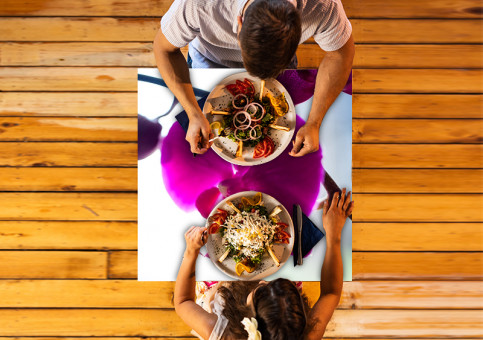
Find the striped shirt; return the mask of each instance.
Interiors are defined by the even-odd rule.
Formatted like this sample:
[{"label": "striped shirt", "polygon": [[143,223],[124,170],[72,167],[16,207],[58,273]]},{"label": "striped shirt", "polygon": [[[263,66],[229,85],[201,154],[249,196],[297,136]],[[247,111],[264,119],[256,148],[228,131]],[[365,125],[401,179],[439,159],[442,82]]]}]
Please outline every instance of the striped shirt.
[{"label": "striped shirt", "polygon": [[[237,16],[241,16],[244,7],[248,0],[175,0],[165,15],[161,18],[161,30],[169,42],[176,47],[183,47],[189,44],[189,53],[193,60],[193,67],[203,68],[214,67],[226,67],[239,68],[243,67],[241,51],[237,39],[237,33],[238,29]],[[312,37],[324,51],[333,51],[342,47],[350,37],[352,30],[351,24],[347,18],[340,0],[298,0],[298,8],[301,14],[302,33],[300,44]]]}]

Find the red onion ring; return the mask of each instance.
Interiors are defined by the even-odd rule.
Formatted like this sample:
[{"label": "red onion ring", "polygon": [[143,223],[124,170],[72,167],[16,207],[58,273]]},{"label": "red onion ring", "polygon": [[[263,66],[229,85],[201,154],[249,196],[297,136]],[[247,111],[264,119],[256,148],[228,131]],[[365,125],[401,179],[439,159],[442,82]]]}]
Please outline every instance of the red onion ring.
[{"label": "red onion ring", "polygon": [[[263,106],[258,103],[254,102],[251,103],[246,105],[244,109],[251,117],[253,122],[257,122],[261,120],[264,116],[265,114],[265,110]],[[259,118],[255,118],[255,114],[257,113],[257,105],[260,109],[261,107],[262,112]],[[255,111],[253,112],[249,111],[250,107],[254,107],[255,109]]]},{"label": "red onion ring", "polygon": [[237,109],[242,109],[247,105],[241,106],[237,106],[235,103],[236,99],[240,97],[243,97],[244,98],[246,103],[248,103],[248,99],[246,95],[242,94],[238,94],[233,98],[232,103],[233,107]]},{"label": "red onion ring", "polygon": [[251,138],[249,137],[251,136],[249,136],[244,139],[243,139],[238,136],[237,135],[237,134],[239,130],[246,131],[238,128],[236,130],[235,128],[234,135],[235,139],[239,140],[240,141],[245,141]]},{"label": "red onion ring", "polygon": [[[255,140],[261,137],[262,133],[260,125],[256,125],[252,127],[249,133],[250,139]],[[259,128],[260,133],[259,137],[256,133],[256,129]],[[255,136],[253,136],[253,132],[255,132]]]},{"label": "red onion ring", "polygon": [[[238,111],[233,118],[233,126],[234,124],[235,128],[242,129],[247,129],[250,125],[252,120],[251,117],[248,112],[244,111]],[[241,116],[243,116],[246,118],[243,120],[241,120],[237,118]]]}]

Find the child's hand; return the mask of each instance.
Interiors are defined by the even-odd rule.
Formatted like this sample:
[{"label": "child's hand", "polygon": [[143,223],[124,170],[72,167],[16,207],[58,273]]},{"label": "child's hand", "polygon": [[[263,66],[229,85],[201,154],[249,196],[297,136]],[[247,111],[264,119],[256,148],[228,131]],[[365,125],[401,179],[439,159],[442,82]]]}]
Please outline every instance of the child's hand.
[{"label": "child's hand", "polygon": [[207,228],[205,227],[201,227],[193,226],[185,233],[186,247],[186,251],[192,253],[198,253],[201,247],[206,244],[207,238]]},{"label": "child's hand", "polygon": [[327,234],[326,236],[328,241],[340,241],[342,229],[345,223],[346,218],[352,213],[354,203],[351,199],[351,192],[346,193],[345,187],[340,195],[337,191],[333,196],[332,201],[329,208],[329,202],[327,201],[324,202],[323,211],[323,225],[325,230]]}]

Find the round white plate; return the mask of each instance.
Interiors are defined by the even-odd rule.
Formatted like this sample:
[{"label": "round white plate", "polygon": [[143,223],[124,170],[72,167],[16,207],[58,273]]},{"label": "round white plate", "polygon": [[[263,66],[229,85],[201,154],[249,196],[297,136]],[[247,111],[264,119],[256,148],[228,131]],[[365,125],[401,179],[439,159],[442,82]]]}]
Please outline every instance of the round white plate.
[{"label": "round white plate", "polygon": [[[228,257],[221,264],[218,260],[223,254],[226,251],[222,244],[222,238],[219,233],[213,234],[209,234],[206,246],[209,256],[214,265],[227,275],[235,279],[242,280],[260,280],[278,271],[287,261],[290,257],[294,244],[294,228],[291,216],[284,206],[274,198],[266,194],[262,194],[262,199],[267,210],[270,213],[274,207],[279,206],[283,209],[278,215],[281,221],[288,225],[287,232],[291,235],[289,244],[272,244],[273,251],[280,263],[279,267],[276,266],[273,260],[267,252],[263,253],[262,261],[256,267],[252,273],[243,272],[239,277],[235,270],[236,263],[232,257]],[[258,192],[254,191],[245,191],[229,196],[217,205],[210,214],[210,217],[217,212],[217,208],[221,208],[230,212],[233,211],[225,202],[228,200],[235,204],[239,203],[242,197],[252,197]],[[209,223],[207,218],[206,225],[208,227]]]},{"label": "round white plate", "polygon": [[[283,117],[279,117],[275,124],[291,128],[289,132],[271,129],[269,135],[274,142],[275,146],[275,150],[272,154],[265,158],[253,158],[253,153],[254,147],[244,147],[242,159],[236,158],[237,143],[225,137],[219,138],[213,142],[212,149],[221,157],[227,161],[237,165],[250,166],[266,163],[274,159],[280,155],[290,143],[293,136],[296,122],[296,116],[294,104],[289,94],[282,84],[275,79],[266,80],[264,94],[268,91],[273,95],[277,96],[284,93],[290,110]],[[227,77],[220,82],[210,93],[204,105],[203,110],[209,122],[218,121],[223,121],[223,115],[210,115],[211,110],[225,110],[234,97],[224,87],[229,84],[233,84],[238,80],[242,81],[246,78],[252,82],[255,88],[255,94],[260,92],[261,81],[259,78],[252,76],[247,72],[242,72]]]}]

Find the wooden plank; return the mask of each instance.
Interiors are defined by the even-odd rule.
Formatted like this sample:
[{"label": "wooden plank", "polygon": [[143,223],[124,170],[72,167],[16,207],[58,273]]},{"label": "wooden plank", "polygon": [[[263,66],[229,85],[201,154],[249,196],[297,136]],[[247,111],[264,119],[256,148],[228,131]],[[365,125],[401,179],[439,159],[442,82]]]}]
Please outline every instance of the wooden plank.
[{"label": "wooden plank", "polygon": [[347,16],[359,18],[481,18],[481,3],[477,0],[462,0],[450,2],[443,0],[435,0],[423,3],[417,0],[393,0],[389,2],[382,0],[367,0],[363,1],[353,0],[342,0]]},{"label": "wooden plank", "polygon": [[354,94],[352,98],[353,104],[353,117],[356,118],[483,118],[483,96],[475,94],[452,95],[416,94]]},{"label": "wooden plank", "polygon": [[[137,70],[132,68],[120,68],[116,67],[106,68],[88,67],[84,68],[72,67],[0,67],[0,91],[7,91],[137,91]],[[353,87],[355,93],[481,93],[482,70],[414,69],[354,69],[353,74]]]},{"label": "wooden plank", "polygon": [[403,19],[399,20],[381,19],[374,20],[354,19],[351,22],[353,29],[353,35],[356,43],[427,43],[431,44],[442,43],[479,43],[483,42],[483,36],[481,33],[482,25],[481,20],[439,20]]},{"label": "wooden plank", "polygon": [[[483,251],[483,229],[481,223],[413,223],[353,223],[352,228],[353,241],[352,245],[353,251]],[[417,238],[412,236],[417,234]]]},{"label": "wooden plank", "polygon": [[39,43],[0,43],[0,66],[113,66],[111,65],[122,66],[156,67],[152,43],[139,43],[135,42],[129,43]]},{"label": "wooden plank", "polygon": [[[17,1],[13,0],[4,0],[0,9],[0,16],[160,16],[164,15],[173,1],[162,1],[148,0],[117,2],[113,0],[71,0],[67,2],[60,0],[51,0],[47,3],[42,0]],[[428,2],[422,2],[415,0],[394,0],[388,3],[382,0],[367,0],[363,2],[355,0],[343,0],[343,4],[348,17],[365,18],[481,18],[481,3],[477,0],[460,0],[456,2],[448,2],[444,0],[435,0]]]},{"label": "wooden plank", "polygon": [[403,253],[393,252],[353,252],[353,280],[377,280],[381,279],[388,280],[481,280],[481,269],[483,265],[483,259],[481,252],[469,253],[462,253],[452,252],[448,253],[412,252]]},{"label": "wooden plank", "polygon": [[[111,42],[55,43],[14,43],[0,43],[0,66],[99,66],[156,67],[152,45],[148,42],[141,43],[133,42],[129,43]],[[356,45],[356,51],[353,68],[481,68],[483,52],[479,45]],[[325,53],[316,43],[301,44],[297,51],[300,68],[317,68]],[[187,54],[187,48],[182,49]],[[458,54],[458,58],[453,57]]]},{"label": "wooden plank", "polygon": [[481,145],[469,144],[462,145],[454,144],[353,144],[353,167],[356,168],[481,168],[483,159],[482,154],[483,149]]},{"label": "wooden plank", "polygon": [[102,191],[137,191],[137,169],[135,168],[42,168],[37,167],[33,168],[26,168],[0,167],[0,191]]},{"label": "wooden plank", "polygon": [[156,34],[160,27],[160,18],[111,18],[107,17],[99,18],[74,17],[24,18],[20,17],[8,18],[0,18],[0,41],[93,41],[143,42],[152,42]]},{"label": "wooden plank", "polygon": [[[2,17],[0,21],[0,41],[16,42],[23,41],[33,42],[38,41],[52,42],[59,41],[78,42],[82,41],[99,42],[103,41],[122,42],[152,42],[160,25],[160,17],[150,18],[120,18],[100,17],[96,18],[76,17],[25,18],[19,17]],[[376,44],[395,43],[404,43],[417,44],[426,43],[433,44],[446,43],[475,44],[483,42],[483,36],[481,32],[482,25],[479,19],[426,20],[422,19],[351,19],[355,43],[372,43]]]},{"label": "wooden plank", "polygon": [[[441,68],[481,68],[483,56],[483,51],[479,45],[388,45],[356,44],[356,51],[353,64],[353,68],[424,68],[428,69]],[[304,44],[299,46],[297,53],[300,68],[317,68],[326,53],[316,44]],[[12,51],[11,55],[17,55],[16,51]],[[454,57],[458,54],[458,58]]]},{"label": "wooden plank", "polygon": [[107,249],[137,249],[137,223],[133,222],[75,222],[53,221],[0,221],[0,249],[54,249],[58,250],[77,249],[90,249],[94,250]]},{"label": "wooden plank", "polygon": [[56,68],[50,67],[46,68],[38,67],[0,67],[0,91],[104,91],[129,91],[133,92],[137,91],[137,69],[131,68],[120,68],[116,67],[108,68],[94,68],[62,67]]},{"label": "wooden plank", "polygon": [[104,93],[88,92],[84,93],[68,92],[59,92],[55,93],[47,92],[0,92],[0,116],[133,116],[137,116],[137,93],[122,93],[108,92]]},{"label": "wooden plank", "polygon": [[462,170],[454,169],[433,169],[429,170],[421,169],[353,169],[353,191],[357,193],[483,193],[483,170],[477,169]]},{"label": "wooden plank", "polygon": [[108,278],[112,279],[121,278],[137,278],[137,251],[113,251],[109,253],[109,261]]},{"label": "wooden plank", "polygon": [[482,93],[481,82],[483,78],[483,74],[481,70],[461,69],[457,70],[439,69],[355,69],[353,72],[353,91],[356,93],[478,93]]},{"label": "wooden plank", "polygon": [[[407,252],[353,252],[352,256],[353,266],[353,280],[373,280],[377,279],[392,280],[474,280],[481,279],[481,266],[483,266],[483,261],[481,253],[460,253],[456,252],[448,253],[420,252],[411,253]],[[110,251],[109,272],[108,277],[119,279],[133,279],[137,278],[137,252],[133,251],[120,251],[122,252]]]},{"label": "wooden plank", "polygon": [[353,119],[352,126],[352,138],[354,143],[420,143],[424,144],[437,143],[481,143],[483,140],[483,119]]},{"label": "wooden plank", "polygon": [[[78,310],[74,309],[60,310],[49,310],[35,309],[23,310],[8,309],[0,311],[0,327],[2,336],[133,336],[190,336],[190,330],[176,314],[173,310],[148,310],[144,309],[118,310],[107,310],[103,309],[89,310]],[[393,337],[409,337],[432,338],[440,336],[465,338],[481,336],[481,311],[470,310],[462,311],[402,310],[337,310],[329,324],[325,336],[330,337],[383,337],[389,334]],[[447,320],[452,320],[450,325]]]},{"label": "wooden plank", "polygon": [[133,141],[137,142],[137,118],[60,118],[56,117],[50,118],[24,117],[0,117],[0,141],[91,141],[95,142],[114,141],[122,142]]},{"label": "wooden plank", "polygon": [[[174,289],[174,282],[140,282],[133,280],[0,280],[0,290],[4,298],[0,301],[0,308],[173,308],[172,300]],[[345,282],[339,309],[426,309],[429,305],[433,309],[476,309],[481,307],[481,301],[483,294],[480,282],[430,281],[411,282],[403,281],[361,281],[357,282]],[[319,282],[303,282],[303,290],[312,305],[319,296]],[[72,292],[82,292],[82,294],[72,294]],[[55,295],[55,299],[50,298]]]},{"label": "wooden plank", "polygon": [[0,153],[4,156],[0,161],[0,166],[32,166],[37,167],[60,166],[75,166],[94,167],[98,166],[135,167],[137,164],[137,143],[96,143],[84,142],[86,143],[40,142],[21,143],[15,142],[5,142],[0,144]]},{"label": "wooden plank", "polygon": [[133,193],[0,193],[0,202],[2,202],[2,209],[0,209],[0,220],[51,220],[74,221],[78,220],[91,221],[137,221],[137,194]]},{"label": "wooden plank", "polygon": [[352,219],[356,222],[483,222],[483,196],[479,194],[354,194],[355,208]]},{"label": "wooden plank", "polygon": [[[88,279],[102,279],[106,278],[107,253],[103,252],[55,251],[0,251],[0,279],[22,279],[26,278],[30,279],[34,278],[65,279],[83,278]],[[0,325],[0,330],[5,328]]]}]

